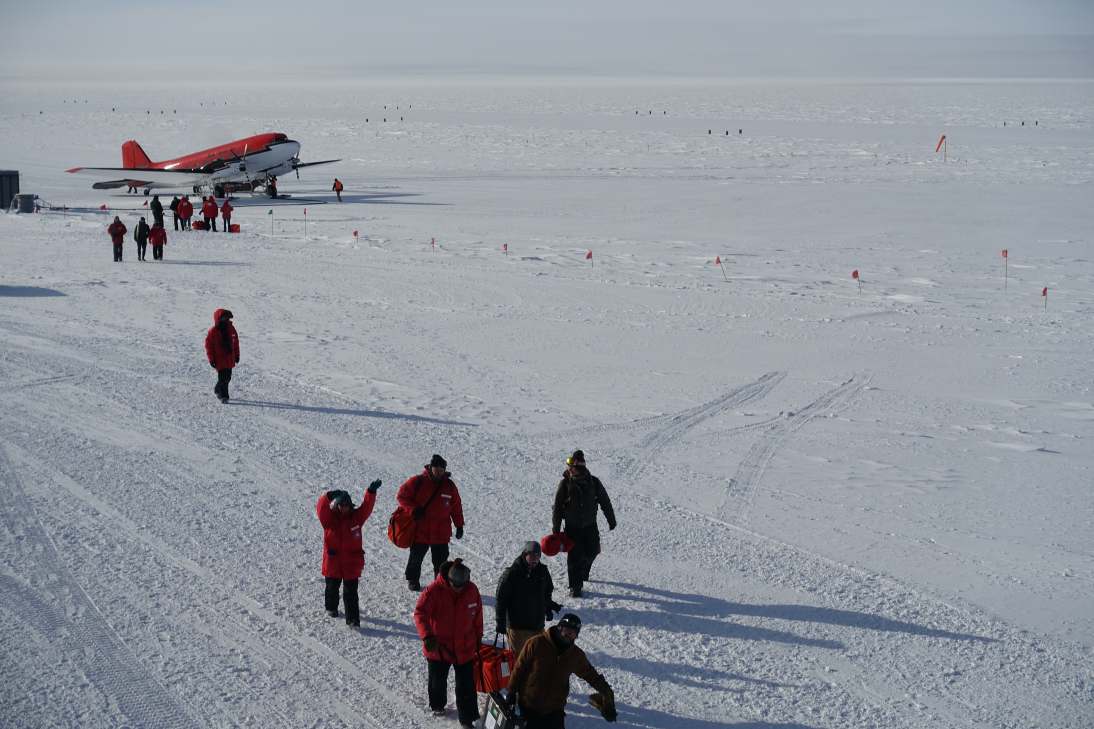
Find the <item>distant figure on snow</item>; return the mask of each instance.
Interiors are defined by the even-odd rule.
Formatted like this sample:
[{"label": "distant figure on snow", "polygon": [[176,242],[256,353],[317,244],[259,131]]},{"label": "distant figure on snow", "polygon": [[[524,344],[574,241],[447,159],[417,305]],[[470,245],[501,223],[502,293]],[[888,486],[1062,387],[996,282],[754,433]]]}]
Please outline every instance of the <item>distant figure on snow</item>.
[{"label": "distant figure on snow", "polygon": [[154,260],[163,260],[163,247],[167,240],[166,230],[161,222],[154,225],[149,234],[149,240],[152,244],[153,256]]},{"label": "distant figure on snow", "polygon": [[266,185],[268,194],[271,199],[276,199],[278,195],[276,184],[277,183],[276,178],[271,176],[268,180]]},{"label": "distant figure on snow", "polygon": [[180,223],[179,206],[181,201],[178,196],[174,196],[169,206],[169,208],[173,214],[174,229],[176,232],[180,230]]},{"label": "distant figure on snow", "polygon": [[600,535],[597,523],[597,507],[603,510],[610,530],[616,529],[616,519],[611,502],[601,482],[587,470],[583,450],[577,450],[566,460],[567,468],[557,488],[552,515],[552,532],[559,533],[563,519],[565,523],[564,533],[574,541],[575,547],[567,553],[567,568],[570,594],[574,597],[581,597],[584,582],[588,580],[593,562],[600,552]]},{"label": "distant figure on snow", "polygon": [[471,727],[479,715],[477,697],[472,669],[483,634],[482,600],[477,586],[471,581],[469,568],[459,559],[442,564],[435,580],[419,596],[414,612],[414,619],[428,665],[428,699],[430,708],[435,716],[444,716],[447,704],[447,679],[450,668],[455,667],[455,690],[458,719],[462,727]]},{"label": "distant figure on snow", "polygon": [[114,221],[108,226],[107,231],[111,237],[113,248],[113,262],[122,262],[124,236],[127,231],[127,227],[121,222],[119,217],[115,216]]},{"label": "distant figure on snow", "polygon": [[214,313],[214,326],[209,329],[205,341],[205,349],[209,363],[218,372],[218,379],[214,392],[223,404],[229,402],[229,386],[232,376],[232,369],[240,362],[240,352],[238,334],[232,322],[233,316],[232,311],[225,309],[217,309]]},{"label": "distant figure on snow", "polygon": [[149,207],[153,215],[153,226],[158,223],[162,226],[164,222],[164,212],[162,203],[157,195],[153,195],[153,198],[149,205]]},{"label": "distant figure on snow", "polygon": [[222,219],[223,231],[227,233],[230,232],[231,219],[234,208],[230,203],[229,199],[226,197],[220,208]]},{"label": "distant figure on snow", "polygon": [[336,192],[337,200],[338,202],[342,202],[341,194],[344,188],[343,184],[338,178],[334,178],[334,182],[332,187],[332,191]]},{"label": "distant figure on snow", "polygon": [[338,617],[339,590],[342,586],[346,624],[353,627],[360,627],[358,584],[364,565],[364,556],[362,540],[362,527],[373,511],[377,492],[382,483],[378,478],[369,484],[360,506],[354,507],[349,493],[343,490],[327,491],[319,497],[316,507],[317,516],[324,529],[322,571],[325,581],[325,593],[324,597],[326,613],[333,618]]},{"label": "distant figure on snow", "polygon": [[464,523],[460,494],[447,469],[446,460],[435,453],[422,472],[410,478],[398,489],[397,501],[404,510],[412,515],[415,522],[415,537],[410,549],[405,574],[409,589],[416,592],[421,590],[420,582],[422,563],[427,552],[431,552],[435,577],[449,556],[449,544],[452,534],[452,524],[456,526],[455,537],[462,540]]},{"label": "distant figure on snow", "polygon": [[145,261],[146,250],[149,238],[150,230],[145,218],[141,217],[134,231],[134,237],[137,245],[138,261]]}]

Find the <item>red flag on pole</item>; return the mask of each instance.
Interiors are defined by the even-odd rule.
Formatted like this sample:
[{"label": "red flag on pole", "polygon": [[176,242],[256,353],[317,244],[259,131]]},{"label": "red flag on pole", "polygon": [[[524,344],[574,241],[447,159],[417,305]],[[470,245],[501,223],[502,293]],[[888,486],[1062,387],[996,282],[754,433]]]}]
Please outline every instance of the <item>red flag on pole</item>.
[{"label": "red flag on pole", "polygon": [[854,280],[859,280],[859,271],[856,269],[852,271],[851,276]]},{"label": "red flag on pole", "polygon": [[353,231],[353,235],[356,239],[358,236],[359,231],[355,230]]},{"label": "red flag on pole", "polygon": [[106,204],[102,204],[99,209],[103,211],[107,210],[108,209]]},{"label": "red flag on pole", "polygon": [[1042,290],[1042,296],[1047,298],[1048,287],[1044,287]]},{"label": "red flag on pole", "polygon": [[588,250],[585,256],[586,261],[587,260],[592,260],[593,256],[592,250]]},{"label": "red flag on pole", "polygon": [[942,146],[946,139],[946,135],[942,134],[936,146],[935,153],[937,153],[942,147]]},{"label": "red flag on pole", "polygon": [[507,243],[503,243],[502,249],[503,253],[507,254],[508,250],[508,245]]},{"label": "red flag on pole", "polygon": [[1008,249],[1002,249],[1002,250],[1001,254],[1004,259],[1008,258]]},{"label": "red flag on pole", "polygon": [[720,256],[716,256],[715,263],[716,264],[720,266],[721,264]]},{"label": "red flag on pole", "polygon": [[147,200],[143,202],[143,206],[146,207],[148,206],[148,202]]}]

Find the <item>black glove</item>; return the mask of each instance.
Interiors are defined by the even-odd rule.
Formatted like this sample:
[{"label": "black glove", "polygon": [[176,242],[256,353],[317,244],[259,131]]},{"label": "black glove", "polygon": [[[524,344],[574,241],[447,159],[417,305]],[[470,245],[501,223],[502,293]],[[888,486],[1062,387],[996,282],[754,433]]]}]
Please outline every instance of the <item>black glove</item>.
[{"label": "black glove", "polygon": [[217,369],[217,367],[215,363],[214,362],[210,362],[210,366],[214,369]]},{"label": "black glove", "polygon": [[615,707],[614,696],[611,694],[604,694],[598,693],[589,696],[590,704],[599,711],[604,719],[608,722],[615,722],[617,719],[617,712]]},{"label": "black glove", "polygon": [[372,493],[376,493],[382,484],[381,479],[376,479],[369,484],[367,491]]},{"label": "black glove", "polygon": [[419,520],[424,517],[425,512],[425,508],[422,506],[418,506],[413,509],[412,514],[413,519]]},{"label": "black glove", "polygon": [[563,605],[553,601],[549,603],[551,611],[558,612],[563,609]]},{"label": "black glove", "polygon": [[427,652],[433,652],[437,649],[438,645],[437,639],[431,635],[427,635],[423,640],[424,646]]},{"label": "black glove", "polygon": [[463,527],[461,526],[457,526],[456,529],[455,534],[455,538],[458,539],[462,539],[464,532]]},{"label": "black glove", "polygon": [[614,522],[609,524],[609,531],[613,530],[615,529],[617,525]]}]

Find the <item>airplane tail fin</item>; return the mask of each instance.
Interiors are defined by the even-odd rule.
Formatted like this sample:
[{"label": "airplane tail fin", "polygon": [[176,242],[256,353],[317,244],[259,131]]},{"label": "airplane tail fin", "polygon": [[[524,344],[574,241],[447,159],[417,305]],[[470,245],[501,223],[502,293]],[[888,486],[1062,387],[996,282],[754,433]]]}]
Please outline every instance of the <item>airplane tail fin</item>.
[{"label": "airplane tail fin", "polygon": [[128,140],[122,146],[122,166],[125,168],[146,168],[151,167],[153,163],[136,140]]}]

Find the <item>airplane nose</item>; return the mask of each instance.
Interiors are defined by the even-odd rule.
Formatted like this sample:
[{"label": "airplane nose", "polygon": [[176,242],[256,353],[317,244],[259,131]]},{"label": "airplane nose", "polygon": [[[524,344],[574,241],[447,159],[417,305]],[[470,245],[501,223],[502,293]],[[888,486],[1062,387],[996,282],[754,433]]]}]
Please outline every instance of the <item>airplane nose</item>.
[{"label": "airplane nose", "polygon": [[292,150],[292,155],[290,156],[296,157],[299,155],[300,147],[301,147],[300,143],[294,140],[286,140],[285,144],[286,144],[288,148]]}]

